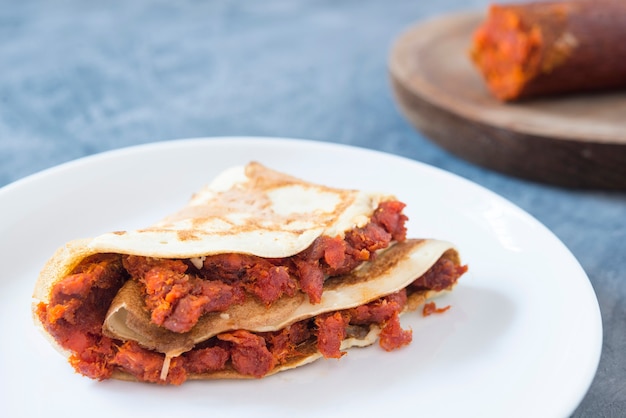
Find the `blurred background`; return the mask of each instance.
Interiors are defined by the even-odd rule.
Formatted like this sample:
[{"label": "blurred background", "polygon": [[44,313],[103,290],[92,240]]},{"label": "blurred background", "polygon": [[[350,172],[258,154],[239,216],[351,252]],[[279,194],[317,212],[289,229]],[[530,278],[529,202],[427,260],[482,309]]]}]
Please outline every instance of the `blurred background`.
[{"label": "blurred background", "polygon": [[238,135],[300,138],[354,145],[397,154],[447,170],[478,183],[511,200],[545,224],[569,247],[588,273],[600,301],[605,327],[604,352],[595,382],[575,416],[591,416],[601,409],[606,416],[623,416],[626,406],[626,289],[623,270],[626,254],[626,196],[622,193],[568,190],[510,177],[470,164],[444,151],[413,128],[399,112],[391,92],[387,68],[390,47],[397,36],[417,21],[451,12],[466,10],[485,10],[488,0],[389,1],[331,0],[201,1],[126,1],[88,2],[76,0],[36,1],[0,0],[0,187],[44,169],[91,154],[132,145],[183,138]]},{"label": "blurred background", "polygon": [[89,154],[123,146],[185,137],[236,135],[295,137],[374,147],[386,151],[402,148],[409,157],[441,164],[441,152],[415,133],[399,114],[392,100],[386,69],[389,48],[395,37],[416,20],[458,9],[484,6],[485,1],[391,1],[387,2],[270,0],[266,1],[106,1],[0,1],[0,186],[33,172]]}]

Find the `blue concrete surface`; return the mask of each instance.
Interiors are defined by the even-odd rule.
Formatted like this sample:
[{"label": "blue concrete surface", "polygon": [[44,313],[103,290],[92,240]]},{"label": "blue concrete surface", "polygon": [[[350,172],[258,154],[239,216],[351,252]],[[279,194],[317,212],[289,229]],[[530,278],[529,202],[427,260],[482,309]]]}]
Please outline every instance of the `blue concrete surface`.
[{"label": "blue concrete surface", "polygon": [[578,417],[626,415],[626,193],[566,190],[504,176],[465,162],[445,152],[413,129],[399,113],[391,94],[386,65],[391,42],[405,28],[419,20],[447,12],[472,9],[482,10],[488,2],[480,0],[396,1],[353,0],[335,1],[276,0],[258,1],[122,1],[92,2],[73,0],[47,1],[0,1],[0,187],[38,171],[80,157],[125,146],[181,138],[232,135],[294,137],[356,145],[401,155],[454,172],[502,195],[539,219],[567,245],[590,277],[603,313],[604,345],[600,366],[590,390],[574,415]]}]

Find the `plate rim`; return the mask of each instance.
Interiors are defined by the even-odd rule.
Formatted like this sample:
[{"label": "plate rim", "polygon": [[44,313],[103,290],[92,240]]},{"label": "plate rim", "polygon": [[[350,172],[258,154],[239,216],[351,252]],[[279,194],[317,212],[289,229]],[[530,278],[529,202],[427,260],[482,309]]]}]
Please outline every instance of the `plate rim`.
[{"label": "plate rim", "polygon": [[284,144],[320,147],[332,149],[341,148],[348,152],[352,150],[369,153],[377,157],[381,156],[387,158],[397,159],[426,170],[433,170],[440,175],[448,176],[464,185],[468,185],[491,198],[495,198],[525,217],[525,222],[531,222],[545,233],[550,234],[574,262],[585,278],[593,293],[598,316],[598,329],[599,337],[595,362],[592,358],[588,371],[591,375],[587,380],[584,392],[576,397],[576,404],[571,406],[571,412],[576,408],[589,390],[598,367],[602,348],[602,327],[601,314],[598,300],[588,276],[576,258],[560,239],[542,223],[532,215],[502,196],[477,183],[456,174],[420,161],[413,160],[402,156],[364,147],[305,139],[278,137],[241,136],[219,136],[211,137],[184,138],[129,146],[101,152],[72,160],[34,173],[0,188],[0,203],[15,190],[25,187],[57,172],[62,172],[66,170],[79,169],[81,165],[88,165],[92,161],[100,159],[105,160],[131,153],[135,153],[147,148],[155,150],[181,146],[192,146],[198,143],[219,142],[226,143],[255,141],[263,146]]}]

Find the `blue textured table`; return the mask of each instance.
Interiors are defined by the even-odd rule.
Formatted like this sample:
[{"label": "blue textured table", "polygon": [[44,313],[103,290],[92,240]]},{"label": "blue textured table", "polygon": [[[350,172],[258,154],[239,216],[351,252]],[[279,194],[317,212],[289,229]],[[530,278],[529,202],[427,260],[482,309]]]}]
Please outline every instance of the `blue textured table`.
[{"label": "blue textured table", "polygon": [[7,1],[0,1],[0,186],[57,164],[102,151],[138,144],[178,138],[235,135],[292,137],[344,143],[398,154],[448,170],[478,183],[513,201],[545,224],[570,248],[590,277],[603,313],[604,339],[603,353],[595,381],[574,416],[626,417],[626,193],[565,190],[507,177],[464,162],[439,148],[411,128],[398,111],[391,94],[386,67],[391,42],[404,28],[419,20],[451,11],[485,8],[486,0],[401,1],[296,1],[292,0],[179,2],[112,1],[99,5],[73,0],[53,2]]}]

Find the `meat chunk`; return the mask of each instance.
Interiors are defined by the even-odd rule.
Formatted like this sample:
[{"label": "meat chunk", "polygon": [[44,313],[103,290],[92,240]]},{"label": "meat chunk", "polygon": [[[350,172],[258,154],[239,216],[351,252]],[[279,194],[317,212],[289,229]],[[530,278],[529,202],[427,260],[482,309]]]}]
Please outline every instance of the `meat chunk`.
[{"label": "meat chunk", "polygon": [[391,319],[394,314],[402,311],[407,301],[406,289],[402,289],[402,290],[367,304],[350,309],[348,312],[351,324],[358,324],[383,323]]},{"label": "meat chunk", "polygon": [[187,332],[192,329],[202,315],[209,312],[223,311],[235,303],[241,303],[245,296],[243,290],[239,287],[230,285],[218,280],[204,280],[196,276],[186,273],[188,267],[182,260],[151,259],[144,257],[128,256],[124,258],[124,265],[131,274],[140,275],[134,277],[144,284],[146,305],[150,311],[152,322],[177,333]]},{"label": "meat chunk", "polygon": [[297,280],[290,273],[288,266],[277,264],[267,259],[251,255],[231,253],[211,256],[206,258],[199,273],[204,278],[210,280],[219,280],[232,285],[241,285],[248,292],[259,298],[264,303],[269,305],[284,295],[293,296],[298,288]]},{"label": "meat chunk", "polygon": [[263,336],[267,342],[270,350],[275,359],[277,364],[282,364],[291,356],[297,355],[297,346],[310,338],[311,334],[308,325],[309,321],[305,320],[303,321],[297,322],[279,331],[264,333]]},{"label": "meat chunk", "polygon": [[412,341],[412,330],[403,330],[400,324],[398,312],[394,312],[392,316],[385,324],[385,325],[381,331],[379,338],[379,344],[385,351],[391,351],[406,345]]},{"label": "meat chunk", "polygon": [[190,373],[198,373],[198,374],[224,370],[226,363],[230,357],[230,352],[225,347],[217,346],[202,348],[190,351],[184,355],[186,370]]},{"label": "meat chunk", "polygon": [[349,323],[349,316],[338,312],[334,313],[321,315],[315,318],[315,324],[317,328],[317,347],[321,354],[326,358],[341,358],[345,353],[341,351],[341,344],[346,336],[346,327]]},{"label": "meat chunk", "polygon": [[165,356],[162,354],[152,352],[141,347],[136,342],[130,341],[120,346],[117,353],[111,363],[127,373],[132,375],[141,381],[162,384],[171,384],[178,385],[183,383],[186,379],[187,375],[182,358],[173,358],[169,364],[166,377],[163,379],[161,375],[164,366]]},{"label": "meat chunk", "polygon": [[446,258],[441,258],[423,275],[414,281],[410,286],[419,290],[430,290],[439,291],[451,288],[457,281],[459,277],[467,271],[468,267],[465,265],[458,265]]},{"label": "meat chunk", "polygon": [[275,364],[274,357],[267,347],[264,338],[260,336],[244,330],[238,330],[231,333],[224,333],[217,336],[219,340],[231,343],[231,360],[234,369],[242,374],[252,376],[259,378],[265,375],[272,370]]}]

